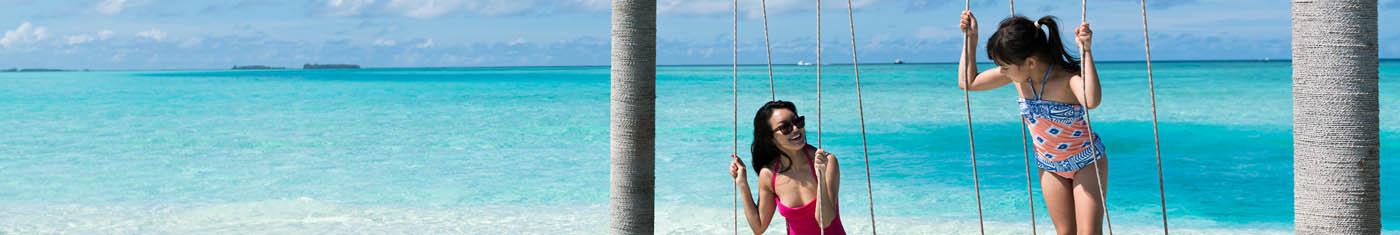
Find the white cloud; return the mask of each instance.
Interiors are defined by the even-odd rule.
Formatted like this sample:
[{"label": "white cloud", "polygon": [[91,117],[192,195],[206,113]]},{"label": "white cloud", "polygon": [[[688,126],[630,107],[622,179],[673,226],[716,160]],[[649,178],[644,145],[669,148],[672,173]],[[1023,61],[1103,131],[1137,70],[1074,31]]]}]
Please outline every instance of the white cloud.
[{"label": "white cloud", "polygon": [[120,13],[126,6],[128,2],[127,0],[104,0],[92,8],[97,12],[108,15],[112,15]]},{"label": "white cloud", "polygon": [[[733,2],[725,0],[697,0],[693,1],[677,0],[661,0],[657,2],[658,13],[677,13],[700,14],[711,14],[723,12],[728,13],[733,11]],[[757,1],[752,1],[755,7],[761,7],[756,4],[762,4]],[[770,7],[776,4],[769,4]],[[744,6],[749,4],[744,4]]]},{"label": "white cloud", "polygon": [[[327,15],[338,16],[355,16],[394,15],[418,18],[432,18],[460,11],[489,16],[500,15],[518,14],[545,7],[547,5],[535,4],[536,0],[377,0],[326,0],[324,7],[321,11]],[[564,3],[565,7],[576,6],[593,10],[606,10],[609,4],[602,0],[570,0]]]},{"label": "white cloud", "polygon": [[373,45],[378,46],[394,46],[396,43],[396,41],[392,40],[378,39],[373,42]]},{"label": "white cloud", "polygon": [[201,45],[203,40],[201,38],[197,37],[193,37],[185,40],[178,45],[181,48],[192,48]]},{"label": "white cloud", "polygon": [[94,40],[95,39],[91,36],[83,34],[79,34],[81,35],[74,35],[66,37],[67,43],[71,45],[80,44],[90,42]]},{"label": "white cloud", "polygon": [[[465,3],[470,8],[475,4],[484,1],[438,0],[390,0],[386,7],[405,16],[420,18],[430,18],[449,13],[459,8]],[[485,0],[485,2],[502,3],[511,3],[510,1],[494,0]],[[523,4],[528,6],[528,3]]]},{"label": "white cloud", "polygon": [[610,10],[611,4],[611,0],[569,0],[572,4],[581,7],[585,9],[596,10]]},{"label": "white cloud", "polygon": [[510,46],[514,46],[526,43],[528,42],[523,38],[518,38],[508,42],[509,47]]},{"label": "white cloud", "polygon": [[415,46],[416,48],[420,48],[420,49],[432,47],[434,44],[433,40],[431,39],[427,39],[426,41]]},{"label": "white cloud", "polygon": [[100,40],[106,40],[110,38],[114,35],[114,32],[110,30],[103,30],[97,33],[99,41]]},{"label": "white cloud", "polygon": [[[696,15],[728,15],[733,13],[733,0],[659,0],[657,3],[658,13],[665,14]],[[766,3],[767,13],[771,16],[775,14],[814,10],[813,2],[808,0],[768,0]],[[750,18],[757,18],[762,16],[764,6],[762,1],[740,1],[739,6],[741,13]],[[847,6],[845,1],[825,1],[822,6],[827,12],[838,11],[832,13],[843,14]],[[853,0],[852,5],[856,8],[861,8],[872,4],[879,0]],[[593,2],[599,0],[573,0],[585,4],[602,4]]]},{"label": "white cloud", "polygon": [[466,8],[470,11],[483,15],[501,15],[521,13],[535,7],[532,1],[493,0],[478,0],[474,1],[467,1]]},{"label": "white cloud", "polygon": [[34,27],[30,22],[23,22],[17,29],[5,31],[3,38],[0,38],[0,45],[7,49],[14,48],[27,44],[39,42],[48,36],[47,27]]},{"label": "white cloud", "polygon": [[162,41],[167,37],[167,33],[162,31],[158,29],[153,28],[149,30],[137,33],[138,36],[143,37],[149,38],[158,41]]},{"label": "white cloud", "polygon": [[327,0],[326,9],[328,14],[337,16],[358,15],[369,5],[374,4],[375,0]]}]

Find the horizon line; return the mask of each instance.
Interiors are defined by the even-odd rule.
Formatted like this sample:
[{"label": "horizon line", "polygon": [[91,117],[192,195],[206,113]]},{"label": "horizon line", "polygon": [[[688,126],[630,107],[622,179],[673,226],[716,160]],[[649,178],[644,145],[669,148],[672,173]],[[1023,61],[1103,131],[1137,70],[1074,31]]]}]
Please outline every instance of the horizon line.
[{"label": "horizon line", "polygon": [[[421,69],[444,68],[517,68],[540,67],[608,67],[612,65],[595,65],[508,65],[486,66],[445,66],[441,67],[427,66],[397,66],[375,67],[366,66],[359,69]],[[113,71],[189,71],[212,70],[235,70],[230,68],[175,68],[153,69],[78,69],[30,68],[12,67],[8,69],[0,69],[0,72],[18,72],[14,70],[62,70],[59,72],[90,72]],[[1187,62],[1292,62],[1291,58],[1286,59],[1196,59],[1174,60],[1154,60],[1154,62],[1176,63]],[[736,64],[658,64],[655,66],[680,67],[725,66],[732,66]],[[1143,63],[1147,60],[1102,60],[1095,63]],[[902,64],[913,65],[955,64],[959,62],[907,62]],[[767,63],[748,63],[736,65],[743,66],[767,66]],[[861,63],[858,65],[896,65],[896,63]],[[775,66],[812,66],[810,65],[799,65],[788,63],[780,64],[774,63]],[[1400,61],[1400,58],[1379,58],[1378,61]],[[282,68],[280,69],[265,69],[268,70],[308,70],[299,68]],[[852,65],[852,63],[827,63],[821,65]],[[988,61],[979,61],[976,63],[991,63]],[[238,66],[261,66],[259,65],[234,65]],[[309,69],[313,70],[323,70],[321,69]]]}]

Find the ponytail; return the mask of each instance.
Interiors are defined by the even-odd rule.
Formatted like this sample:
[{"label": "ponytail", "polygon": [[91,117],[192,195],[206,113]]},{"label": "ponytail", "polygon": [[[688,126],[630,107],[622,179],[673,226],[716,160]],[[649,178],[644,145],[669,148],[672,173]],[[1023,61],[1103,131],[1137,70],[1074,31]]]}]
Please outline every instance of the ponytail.
[{"label": "ponytail", "polygon": [[1055,17],[1047,15],[1036,21],[1037,29],[1042,26],[1047,28],[1048,32],[1048,38],[1045,49],[1038,53],[1045,59],[1057,58],[1053,62],[1060,67],[1077,74],[1080,67],[1079,62],[1075,57],[1068,53],[1062,43]]},{"label": "ponytail", "polygon": [[[1045,16],[1036,21],[1032,21],[1022,16],[1014,16],[1001,21],[997,31],[988,39],[987,50],[988,58],[999,64],[1007,63],[1016,64],[1023,63],[1025,59],[1031,56],[1036,56],[1044,60],[1072,73],[1079,73],[1079,61],[1065,50],[1059,34],[1058,25],[1053,16]],[[1041,30],[1041,26],[1047,28],[1048,32]]]}]

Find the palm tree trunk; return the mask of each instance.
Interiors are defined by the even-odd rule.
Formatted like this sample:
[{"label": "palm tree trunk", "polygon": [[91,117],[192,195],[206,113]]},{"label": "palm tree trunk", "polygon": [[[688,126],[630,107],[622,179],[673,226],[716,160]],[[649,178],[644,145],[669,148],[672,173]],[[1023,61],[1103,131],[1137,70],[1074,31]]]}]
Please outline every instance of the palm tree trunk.
[{"label": "palm tree trunk", "polygon": [[1377,0],[1292,0],[1292,40],[1294,143],[1294,189],[1295,229],[1297,234],[1378,234],[1381,228],[1379,198],[1379,141]]},{"label": "palm tree trunk", "polygon": [[611,67],[610,133],[611,137],[610,189],[611,233],[616,234],[653,234],[654,226],[655,162],[655,70],[656,0],[613,0]]}]

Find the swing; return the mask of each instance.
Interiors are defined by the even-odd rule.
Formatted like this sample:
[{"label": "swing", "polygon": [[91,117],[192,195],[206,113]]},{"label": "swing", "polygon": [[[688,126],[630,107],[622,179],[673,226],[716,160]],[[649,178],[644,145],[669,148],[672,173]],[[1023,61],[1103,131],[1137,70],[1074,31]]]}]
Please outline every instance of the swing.
[{"label": "swing", "polygon": [[[1159,188],[1164,234],[1169,234],[1165,205],[1165,192],[1161,165],[1160,140],[1157,122],[1158,120],[1155,103],[1155,88],[1151,64],[1150,45],[1145,4],[1145,0],[1140,0],[1143,23],[1143,28],[1148,72],[1149,90],[1152,110],[1155,151],[1159,176]],[[985,235],[985,229],[983,223],[980,195],[980,185],[978,181],[975,148],[971,123],[970,101],[967,89],[963,89],[968,120],[969,143],[973,161],[975,190],[977,195],[979,226],[979,231]],[[1023,140],[1023,152],[1026,156],[1027,182],[1029,207],[1031,212],[1031,230],[1035,235],[1035,223],[1034,208],[1029,167],[1029,151],[1026,135],[1027,131],[1024,119],[1021,119]],[[1096,179],[1100,184],[1100,200],[1104,209],[1104,216],[1109,234],[1113,234],[1104,188],[1107,186],[1102,184],[1102,177],[1098,176],[1098,164],[1092,164],[1095,168]],[[1081,22],[1087,22],[1087,0],[1081,0]],[[1086,107],[1084,115],[1085,122],[1089,132],[1093,133],[1089,117],[1089,111]],[[1014,0],[1009,0],[1011,16],[1015,14],[1014,5]],[[970,0],[965,0],[965,10],[970,10]],[[1081,47],[1080,58],[1084,58],[1085,52]],[[1087,90],[1087,82],[1080,84],[1086,88],[1081,90]],[[970,87],[971,79],[968,79],[966,87]],[[1093,141],[1094,135],[1090,135],[1090,141]],[[1097,151],[1093,148],[1089,148],[1093,155],[1092,151]]]},{"label": "swing", "polygon": [[[876,225],[873,207],[873,195],[870,187],[871,183],[869,170],[868,151],[865,123],[863,113],[863,101],[860,84],[858,55],[856,50],[853,14],[853,5],[850,0],[847,0],[848,16],[850,22],[853,65],[855,73],[858,102],[858,109],[860,118],[863,153],[865,162],[867,185],[867,194],[870,204],[871,225],[872,233],[876,233]],[[733,153],[737,156],[737,149],[738,83],[737,54],[738,0],[734,0],[733,5],[733,11],[734,29],[733,33],[734,41],[733,48],[734,52],[733,69],[734,124]],[[822,147],[821,114],[821,87],[822,67],[820,22],[821,5],[820,0],[817,0],[817,52],[817,133],[818,147]],[[771,47],[769,41],[766,5],[766,0],[761,1],[764,30],[766,57],[770,86],[770,100],[776,100],[776,91],[774,83],[771,58]],[[823,191],[820,179],[822,174],[820,170],[815,171],[818,188],[816,218],[820,223],[822,216],[821,201],[823,197]],[[737,216],[738,190],[737,184],[734,189],[733,225],[734,233],[738,235]],[[824,235],[824,229],[818,230]]]},{"label": "swing", "polygon": [[[1164,181],[1161,165],[1160,140],[1157,122],[1158,120],[1155,103],[1155,84],[1151,66],[1150,45],[1146,15],[1145,0],[1140,0],[1141,5],[1148,72],[1149,91],[1152,109],[1154,137],[1159,180],[1159,188],[1164,234],[1169,234],[1168,223],[1166,218]],[[866,166],[867,190],[870,206],[872,233],[876,233],[876,225],[873,208],[873,195],[870,188],[871,182],[868,158],[868,146],[866,142],[865,125],[863,114],[863,102],[860,83],[858,55],[855,40],[852,2],[848,0],[848,12],[850,23],[853,59],[853,65],[855,74],[862,135],[862,144]],[[980,196],[980,183],[976,162],[975,142],[973,136],[969,91],[964,89],[965,104],[967,117],[970,153],[974,171],[974,185],[978,207],[979,231],[985,235]],[[734,45],[733,81],[734,113],[734,142],[733,151],[737,155],[737,124],[738,88],[737,49],[738,1],[734,0]],[[1026,137],[1025,121],[1022,119],[1023,150],[1027,172],[1028,199],[1031,211],[1031,230],[1035,234],[1035,224],[1034,207],[1029,167],[1029,149]],[[773,78],[771,58],[771,48],[768,35],[766,1],[762,1],[763,12],[765,44],[770,85],[770,100],[777,100]],[[822,146],[821,137],[821,70],[820,1],[818,0],[818,28],[817,32],[818,38],[818,76],[818,146]],[[1100,198],[1104,211],[1108,234],[1113,234],[1104,188],[1098,175],[1098,164],[1093,164],[1095,168],[1096,180],[1100,180]],[[734,194],[734,233],[738,234],[737,215],[738,190],[736,184]],[[1087,0],[1081,0],[1081,22],[1087,22]],[[1084,116],[1089,132],[1093,133],[1087,108]],[[1010,0],[1010,13],[1014,15],[1014,0]],[[970,10],[970,0],[966,0],[964,10]],[[821,200],[821,184],[818,183],[818,200]],[[817,218],[821,218],[821,210],[818,209]],[[1081,47],[1081,58],[1086,54]],[[1089,151],[1097,151],[1091,147]],[[822,203],[818,202],[818,208]],[[1087,87],[1087,83],[1082,84]]]}]

